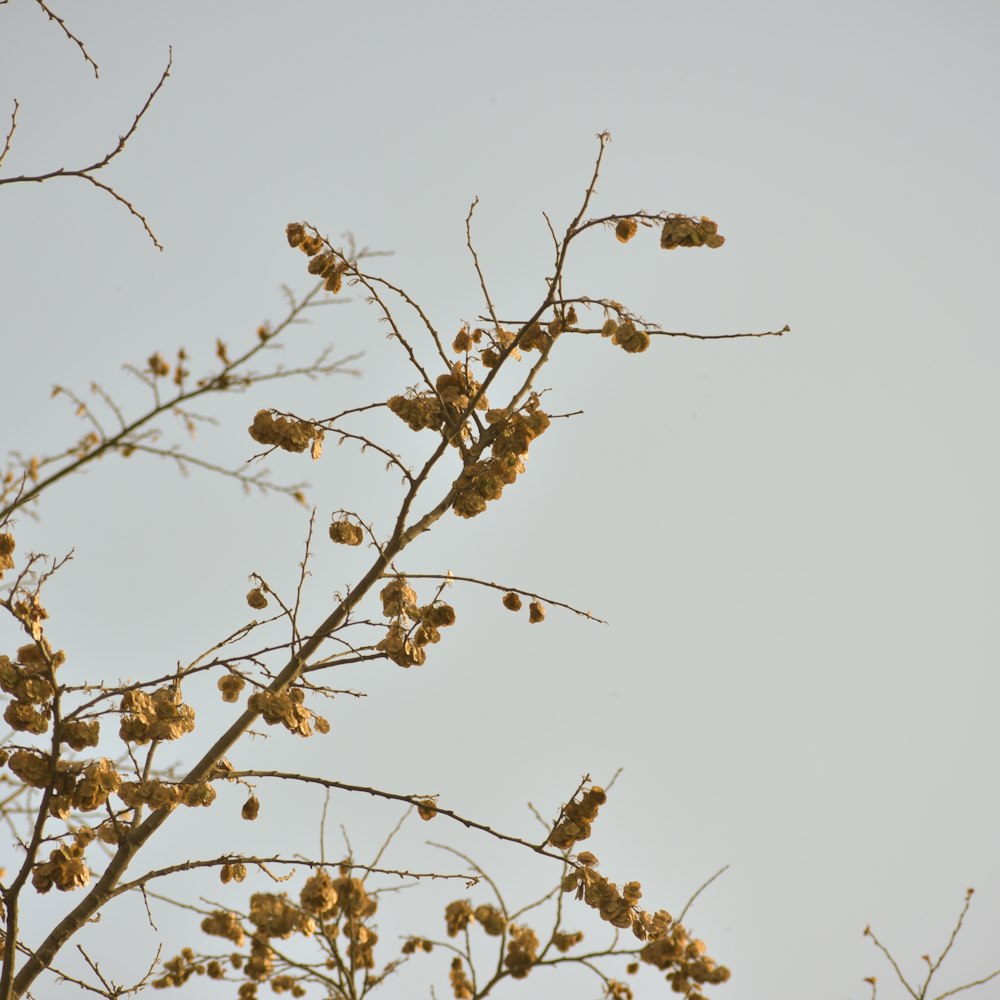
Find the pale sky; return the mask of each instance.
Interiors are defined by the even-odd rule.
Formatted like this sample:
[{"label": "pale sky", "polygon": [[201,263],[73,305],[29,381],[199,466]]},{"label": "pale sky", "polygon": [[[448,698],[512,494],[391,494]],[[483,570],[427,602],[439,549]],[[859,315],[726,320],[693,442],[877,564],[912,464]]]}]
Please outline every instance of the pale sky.
[{"label": "pale sky", "polygon": [[[527,473],[480,519],[446,518],[399,566],[515,584],[593,611],[607,627],[553,609],[539,627],[504,611],[493,592],[453,587],[458,622],[422,668],[352,667],[330,682],[369,693],[330,705],[331,734],[305,743],[275,733],[246,756],[391,790],[440,792],[442,803],[514,834],[537,835],[527,801],[552,814],[586,772],[602,783],[623,767],[588,845],[612,880],[641,880],[646,904],[678,912],[691,891],[725,863],[732,867],[697,903],[688,922],[734,977],[712,994],[722,1000],[868,997],[863,976],[878,974],[883,999],[903,995],[861,930],[870,922],[910,972],[945,942],[968,886],[978,889],[967,924],[941,979],[942,990],[1000,967],[997,626],[1000,480],[997,471],[996,199],[999,7],[993,2],[661,2],[292,4],[98,2],[59,10],[101,67],[100,79],[32,2],[0,5],[0,125],[19,98],[18,128],[1,176],[85,165],[113,149],[174,52],[171,76],[126,151],[100,175],[144,213],[165,249],[161,254],[122,206],[80,180],[0,188],[0,351],[4,412],[0,451],[54,452],[84,433],[66,402],[47,398],[55,382],[85,393],[95,379],[135,413],[145,399],[120,366],[186,347],[195,371],[210,363],[217,336],[236,347],[283,314],[282,284],[306,290],[305,259],[284,243],[284,224],[299,219],[394,255],[373,263],[451,334],[484,309],[463,233],[469,202],[479,196],[474,236],[500,312],[516,318],[541,299],[551,257],[543,210],[565,228],[589,180],[600,130],[612,133],[592,215],[647,209],[710,215],[728,240],[722,249],[662,252],[653,233],[622,247],[606,232],[578,242],[566,274],[573,293],[616,298],[668,329],[720,333],[793,327],[783,338],[707,343],[659,338],[638,357],[591,337],[566,344],[543,378],[554,412],[579,410],[533,446]],[[251,617],[243,599],[251,571],[292,588],[309,515],[282,496],[244,497],[233,483],[138,458],[107,460],[55,490],[18,527],[18,548],[76,555],[49,590],[52,633],[76,679],[154,676],[188,660]],[[198,434],[199,453],[234,466],[258,450],[244,430],[263,405],[318,417],[399,392],[417,379],[358,297],[297,331],[287,363],[305,364],[327,344],[359,359],[360,377],[262,387],[203,408],[223,422]],[[398,488],[378,461],[332,445],[318,464],[298,455],[272,459],[275,479],[308,481],[321,527],[336,508],[359,509],[387,528]],[[423,846],[425,836],[473,852],[522,903],[542,894],[559,871],[443,823],[411,823],[392,847],[394,865],[448,867],[450,859]],[[156,953],[212,945],[189,914],[158,910],[159,939],[128,901],[87,934],[102,965],[127,980]],[[173,816],[156,859],[255,846],[234,806]],[[258,835],[288,852],[316,852],[321,798],[264,789]],[[394,954],[397,932],[442,936],[441,905],[461,892],[432,885],[385,900],[382,961]],[[359,856],[374,854],[399,812],[341,795],[327,829],[329,855],[342,854],[341,822]],[[369,559],[320,539],[304,609],[316,623]],[[432,954],[383,988],[385,998],[449,994],[446,957]],[[598,980],[538,972],[498,996],[597,998]],[[198,730],[175,748],[178,761],[194,761],[233,712],[206,691]],[[265,882],[236,887],[193,881],[180,891],[238,904]],[[418,456],[421,439],[387,418],[370,427]],[[632,982],[640,998],[671,994],[647,968]],[[576,923],[594,944],[606,940],[605,926],[581,906]],[[49,982],[38,996],[78,996]],[[5,651],[18,640],[0,623]],[[47,913],[74,901],[46,898]],[[994,982],[973,996],[1000,997]]]}]

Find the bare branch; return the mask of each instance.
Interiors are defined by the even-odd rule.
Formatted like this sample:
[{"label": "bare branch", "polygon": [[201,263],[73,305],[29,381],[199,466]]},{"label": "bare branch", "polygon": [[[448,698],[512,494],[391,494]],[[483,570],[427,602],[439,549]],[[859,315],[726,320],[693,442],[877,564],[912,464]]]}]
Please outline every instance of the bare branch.
[{"label": "bare branch", "polygon": [[88,52],[83,42],[68,27],[63,19],[56,14],[41,0],[34,0],[37,6],[41,8],[51,21],[57,23],[67,38],[76,44],[85,60],[92,67],[95,78],[99,78],[99,68],[97,64]]},{"label": "bare branch", "polygon": [[[62,168],[37,175],[23,175],[0,179],[0,185],[16,183],[40,183],[51,179],[75,177],[84,180],[105,191],[122,204],[140,221],[156,247],[162,251],[163,247],[152,231],[148,222],[133,204],[108,185],[96,179],[93,174],[106,166],[123,151],[127,143],[135,133],[141,121],[170,74],[172,63],[172,50],[170,50],[166,67],[126,132],[120,137],[117,145],[101,159],[87,166],[73,169]],[[13,124],[8,137],[8,145],[13,132]]]}]

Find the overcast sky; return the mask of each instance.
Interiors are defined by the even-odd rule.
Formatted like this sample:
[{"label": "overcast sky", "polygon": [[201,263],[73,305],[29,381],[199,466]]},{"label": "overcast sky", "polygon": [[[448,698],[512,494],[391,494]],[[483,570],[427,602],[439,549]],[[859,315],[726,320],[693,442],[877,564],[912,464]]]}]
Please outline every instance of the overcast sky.
[{"label": "overcast sky", "polygon": [[[113,148],[174,53],[170,77],[128,148],[100,176],[142,211],[165,248],[160,254],[124,207],[80,180],[0,188],[0,452],[51,453],[84,432],[52,386],[101,384],[134,413],[145,400],[120,366],[186,347],[195,371],[210,365],[217,336],[236,348],[283,311],[281,284],[308,289],[303,257],[286,246],[282,229],[295,219],[394,254],[372,264],[411,294],[446,332],[483,311],[464,236],[464,216],[477,195],[476,241],[501,314],[520,317],[543,297],[551,246],[542,211],[564,228],[580,202],[603,129],[612,133],[593,214],[648,209],[710,215],[728,240],[722,249],[663,252],[650,232],[622,248],[604,231],[580,241],[567,267],[568,290],[618,299],[669,329],[719,333],[792,327],[786,337],[709,343],[658,338],[647,353],[631,357],[594,337],[563,344],[545,379],[553,412],[585,411],[556,425],[533,447],[527,473],[480,519],[451,517],[399,561],[406,570],[470,575],[521,586],[594,611],[607,627],[553,609],[540,627],[503,611],[494,593],[453,587],[458,623],[421,669],[353,668],[333,682],[369,692],[330,706],[331,735],[304,744],[277,735],[246,756],[393,790],[441,792],[441,802],[510,832],[536,835],[527,801],[552,814],[585,772],[602,782],[623,768],[589,845],[611,879],[642,881],[647,903],[673,911],[722,864],[732,867],[697,903],[689,922],[735,977],[714,995],[734,999],[867,996],[862,977],[878,973],[888,998],[899,994],[862,931],[869,921],[912,973],[945,941],[969,885],[978,893],[941,989],[1000,967],[998,575],[996,232],[1000,222],[996,3],[621,0],[617,3],[95,3],[59,8],[101,68],[100,79],[33,2],[12,0],[0,8],[0,122],[21,102],[5,176],[88,164]],[[18,528],[18,548],[76,555],[50,588],[51,631],[76,679],[154,676],[186,661],[250,617],[243,599],[251,571],[293,587],[309,514],[282,496],[246,497],[230,482],[140,459],[109,459],[56,489]],[[341,355],[363,351],[359,377],[272,386],[204,408],[223,422],[198,434],[200,453],[234,466],[257,450],[244,430],[262,405],[319,417],[400,391],[416,379],[371,312],[358,301],[319,312],[289,348],[288,363],[305,364],[328,343]],[[367,512],[386,529],[399,486],[379,463],[331,446],[322,460],[276,456],[275,479],[308,479],[321,524],[340,506]],[[522,903],[538,896],[558,872],[442,825],[411,827],[393,845],[395,865],[449,865],[422,843],[426,834],[476,853]],[[234,807],[172,817],[159,858],[249,846]],[[102,964],[126,977],[156,953],[140,907],[125,902],[90,939]],[[265,791],[261,834],[288,850],[316,851],[321,799]],[[305,606],[316,623],[371,556],[319,545]],[[442,935],[440,886],[387,900],[384,961],[403,931]],[[372,855],[399,813],[343,797],[333,804],[359,855]],[[447,960],[435,954],[384,988],[389,998],[448,993]],[[538,974],[501,995],[598,997],[599,981]],[[232,711],[207,692],[198,730],[175,750],[193,761]],[[165,951],[209,945],[192,916],[158,912]],[[415,457],[424,441],[385,420],[372,427]],[[184,891],[239,903],[244,889],[192,883]],[[646,969],[634,983],[643,998],[668,990]],[[596,943],[605,929],[583,909],[574,921]]]}]

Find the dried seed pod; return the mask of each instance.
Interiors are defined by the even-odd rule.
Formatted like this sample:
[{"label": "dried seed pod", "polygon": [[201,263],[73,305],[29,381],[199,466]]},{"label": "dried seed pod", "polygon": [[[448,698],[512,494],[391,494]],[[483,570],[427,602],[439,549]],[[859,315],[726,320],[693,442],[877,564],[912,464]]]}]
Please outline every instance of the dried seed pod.
[{"label": "dried seed pod", "polygon": [[637,224],[634,218],[626,218],[618,221],[615,231],[616,236],[619,242],[626,243],[634,237],[637,231]]},{"label": "dried seed pod", "polygon": [[268,602],[266,597],[260,588],[255,587],[247,593],[246,598],[248,605],[255,610],[261,610],[267,606]]},{"label": "dried seed pod", "polygon": [[260,803],[256,796],[251,795],[244,804],[241,811],[242,819],[249,821],[256,820],[259,814]]},{"label": "dried seed pod", "polygon": [[503,597],[502,602],[504,607],[511,611],[518,612],[522,607],[522,602],[519,594],[515,592],[508,592]]},{"label": "dried seed pod", "polygon": [[361,527],[345,519],[341,519],[332,521],[329,528],[329,536],[334,543],[356,546],[361,544],[363,540],[363,532]]}]

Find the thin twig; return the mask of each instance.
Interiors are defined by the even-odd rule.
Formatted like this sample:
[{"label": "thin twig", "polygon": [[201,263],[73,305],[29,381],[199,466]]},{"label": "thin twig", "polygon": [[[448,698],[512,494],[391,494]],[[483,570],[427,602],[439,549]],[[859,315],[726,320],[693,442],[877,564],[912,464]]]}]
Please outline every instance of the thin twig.
[{"label": "thin twig", "polygon": [[725,864],[709,878],[697,888],[688,900],[677,918],[677,923],[682,923],[686,915],[690,908],[700,895],[706,889],[728,869],[731,865]]},{"label": "thin twig", "polygon": [[78,37],[69,29],[64,20],[57,15],[41,0],[33,0],[46,14],[50,19],[58,24],[67,38],[76,44],[87,63],[91,65],[95,78],[99,78],[99,69],[98,65],[90,55],[81,39]]},{"label": "thin twig", "polygon": [[581,610],[563,602],[516,587],[499,584],[479,579],[451,574],[433,574],[398,572],[399,576],[409,579],[434,579],[470,583],[503,592],[513,592],[525,597],[533,598],[549,605],[563,608],[596,623],[608,624],[608,622],[595,616],[589,612]]},{"label": "thin twig", "polygon": [[38,175],[23,175],[7,178],[0,178],[0,185],[15,183],[39,183],[55,178],[74,177],[84,180],[105,191],[122,204],[140,221],[155,246],[162,251],[163,247],[153,232],[146,218],[136,209],[134,205],[111,187],[91,176],[97,171],[102,169],[121,153],[138,128],[139,124],[169,76],[172,65],[172,48],[168,53],[168,62],[158,81],[148,96],[125,134],[119,137],[118,144],[101,159],[87,166],[74,169],[61,168]]}]

